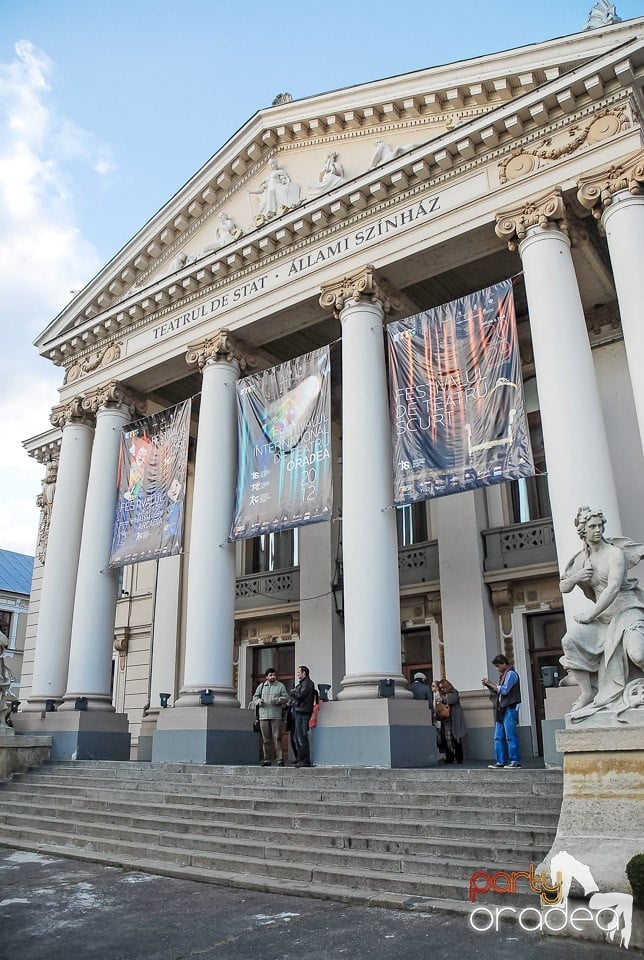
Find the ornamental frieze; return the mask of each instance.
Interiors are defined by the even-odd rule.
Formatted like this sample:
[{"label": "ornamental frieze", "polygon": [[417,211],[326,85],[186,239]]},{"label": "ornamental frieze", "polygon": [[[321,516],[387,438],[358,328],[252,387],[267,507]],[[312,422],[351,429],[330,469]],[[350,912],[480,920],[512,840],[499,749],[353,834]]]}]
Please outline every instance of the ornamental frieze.
[{"label": "ornamental frieze", "polygon": [[122,341],[117,343],[111,344],[107,347],[96,351],[86,358],[75,363],[68,367],[63,381],[65,385],[72,383],[84,376],[98,369],[106,367],[120,359],[123,345]]},{"label": "ornamental frieze", "polygon": [[47,464],[45,477],[42,482],[42,490],[36,500],[36,505],[41,509],[37,540],[36,553],[40,563],[45,564],[47,544],[57,480],[58,464],[55,460]]},{"label": "ornamental frieze", "polygon": [[585,145],[589,146],[610,138],[621,131],[629,129],[632,125],[632,120],[625,106],[607,108],[597,111],[583,124],[575,123],[566,130],[550,136],[541,141],[540,145],[533,148],[520,147],[498,163],[500,184],[524,177],[550,163],[573,154]]}]

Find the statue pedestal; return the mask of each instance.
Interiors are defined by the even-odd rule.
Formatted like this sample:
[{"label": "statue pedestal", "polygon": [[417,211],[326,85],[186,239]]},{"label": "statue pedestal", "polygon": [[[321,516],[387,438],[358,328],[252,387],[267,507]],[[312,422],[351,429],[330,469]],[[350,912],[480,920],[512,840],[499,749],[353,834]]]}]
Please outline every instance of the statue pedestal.
[{"label": "statue pedestal", "polygon": [[[620,715],[627,723],[621,723],[605,710],[573,726],[566,717],[566,728],[555,733],[557,749],[563,754],[564,785],[562,806],[556,837],[543,865],[549,870],[552,857],[565,851],[589,869],[600,893],[632,893],[625,866],[635,853],[644,853],[644,710],[629,709]],[[576,931],[566,926],[561,935],[606,942],[607,935],[597,923],[585,922]],[[644,944],[644,911],[635,907],[633,911],[630,946],[642,948]],[[574,882],[570,890],[570,908],[583,905],[584,890]],[[601,922],[605,927],[611,915],[605,914]],[[619,944],[621,930],[617,930],[614,942]]]},{"label": "statue pedestal", "polygon": [[0,734],[0,782],[11,778],[14,773],[22,773],[33,767],[40,766],[42,762],[49,759],[51,747],[51,737],[23,736],[13,733],[6,734],[3,730]]}]

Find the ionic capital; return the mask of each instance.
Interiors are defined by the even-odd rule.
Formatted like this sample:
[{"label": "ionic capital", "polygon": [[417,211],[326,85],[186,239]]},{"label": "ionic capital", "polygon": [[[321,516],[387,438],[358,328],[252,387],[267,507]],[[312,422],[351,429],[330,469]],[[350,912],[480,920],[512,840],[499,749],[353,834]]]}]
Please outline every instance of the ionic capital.
[{"label": "ionic capital", "polygon": [[600,219],[604,211],[612,204],[614,195],[618,192],[627,190],[633,195],[640,195],[644,193],[644,149],[622,162],[583,178],[577,181],[578,190],[577,197],[580,203],[585,207],[590,210],[596,219]]},{"label": "ionic capital", "polygon": [[75,396],[63,403],[53,406],[50,417],[50,421],[54,427],[62,429],[69,423],[81,423],[93,425],[94,419],[90,412],[83,407],[83,395]]},{"label": "ionic capital", "polygon": [[529,229],[533,227],[539,227],[546,229],[554,227],[567,236],[569,227],[566,218],[566,211],[563,196],[559,188],[555,188],[553,191],[525,202],[520,206],[496,214],[496,223],[495,232],[500,239],[507,241],[510,250],[515,251],[519,244],[526,236]]},{"label": "ionic capital", "polygon": [[349,301],[368,301],[374,303],[380,303],[386,315],[399,308],[400,302],[396,291],[382,278],[377,273],[372,265],[367,265],[358,273],[321,286],[321,294],[319,302],[323,309],[331,309],[335,317],[339,319],[340,314]]},{"label": "ionic capital", "polygon": [[188,348],[186,359],[188,365],[198,365],[201,372],[209,362],[237,362],[241,373],[256,366],[256,360],[241,349],[241,345],[232,338],[229,329],[220,329],[213,335]]},{"label": "ionic capital", "polygon": [[112,381],[85,393],[81,404],[85,410],[95,415],[101,407],[107,408],[126,407],[131,418],[133,419],[144,414],[147,407],[147,399],[118,381]]}]

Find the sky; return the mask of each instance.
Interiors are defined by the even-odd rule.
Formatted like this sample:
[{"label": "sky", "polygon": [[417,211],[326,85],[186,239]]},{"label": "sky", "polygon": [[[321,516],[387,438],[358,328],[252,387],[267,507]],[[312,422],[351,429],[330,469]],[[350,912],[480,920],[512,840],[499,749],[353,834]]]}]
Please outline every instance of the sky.
[{"label": "sky", "polygon": [[[270,105],[275,94],[288,91],[296,99],[365,82],[571,34],[583,29],[594,0],[537,0],[510,5],[504,0],[409,1],[404,6],[388,0],[342,0],[233,3],[225,0],[37,0],[0,0],[0,450],[0,548],[34,554],[43,468],[25,454],[21,441],[49,429],[48,417],[62,379],[61,370],[39,357],[32,343],[68,301],[257,110]],[[617,12],[623,20],[644,15],[644,0],[617,0]]]}]

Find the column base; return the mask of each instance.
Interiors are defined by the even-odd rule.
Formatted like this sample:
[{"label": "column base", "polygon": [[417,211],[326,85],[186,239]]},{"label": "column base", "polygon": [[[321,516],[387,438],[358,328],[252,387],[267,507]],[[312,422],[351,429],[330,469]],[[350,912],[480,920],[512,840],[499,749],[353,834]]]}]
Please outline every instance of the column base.
[{"label": "column base", "polygon": [[183,709],[188,707],[202,707],[200,697],[202,690],[207,691],[213,695],[213,701],[212,706],[219,708],[223,707],[228,708],[240,708],[240,703],[237,697],[236,691],[231,687],[225,686],[209,686],[205,685],[201,688],[190,687],[181,689],[180,693],[173,706]]},{"label": "column base", "polygon": [[13,721],[17,733],[24,733],[51,737],[51,760],[130,760],[130,735],[127,715],[113,712],[84,710],[47,713],[43,716],[33,713],[24,713],[16,714]]},{"label": "column base", "polygon": [[312,738],[312,755],[314,764],[361,767],[410,768],[435,766],[438,758],[435,729],[431,722],[431,715],[426,702],[411,699],[381,698],[382,699],[334,701],[323,704],[318,716],[318,724]]},{"label": "column base", "polygon": [[[543,865],[548,871],[554,856],[565,852],[587,867],[601,894],[632,894],[625,870],[626,865],[634,854],[641,853],[644,828],[644,710],[631,708],[620,715],[628,723],[620,723],[605,712],[590,718],[596,724],[567,726],[555,734],[557,748],[563,754],[564,794],[557,834]],[[606,941],[606,935],[596,923],[579,923],[577,931],[567,928],[561,934],[579,938]],[[644,913],[634,908],[630,947],[644,947]],[[580,882],[584,879],[582,870],[573,881],[570,891],[571,898],[586,897]],[[570,908],[580,905],[580,900],[571,901]],[[623,923],[614,940],[619,943]],[[608,914],[604,914],[601,925],[606,926]]]},{"label": "column base", "polygon": [[257,763],[258,753],[257,735],[252,732],[254,714],[238,707],[213,706],[169,708],[159,712],[155,731],[152,738],[152,753],[151,758],[153,762],[179,762],[238,765]]},{"label": "column base", "polygon": [[341,682],[341,690],[336,698],[340,701],[374,699],[379,697],[379,681],[393,680],[395,684],[395,697],[412,699],[413,697],[406,680],[402,674],[391,674],[361,673],[357,674],[346,675]]}]

